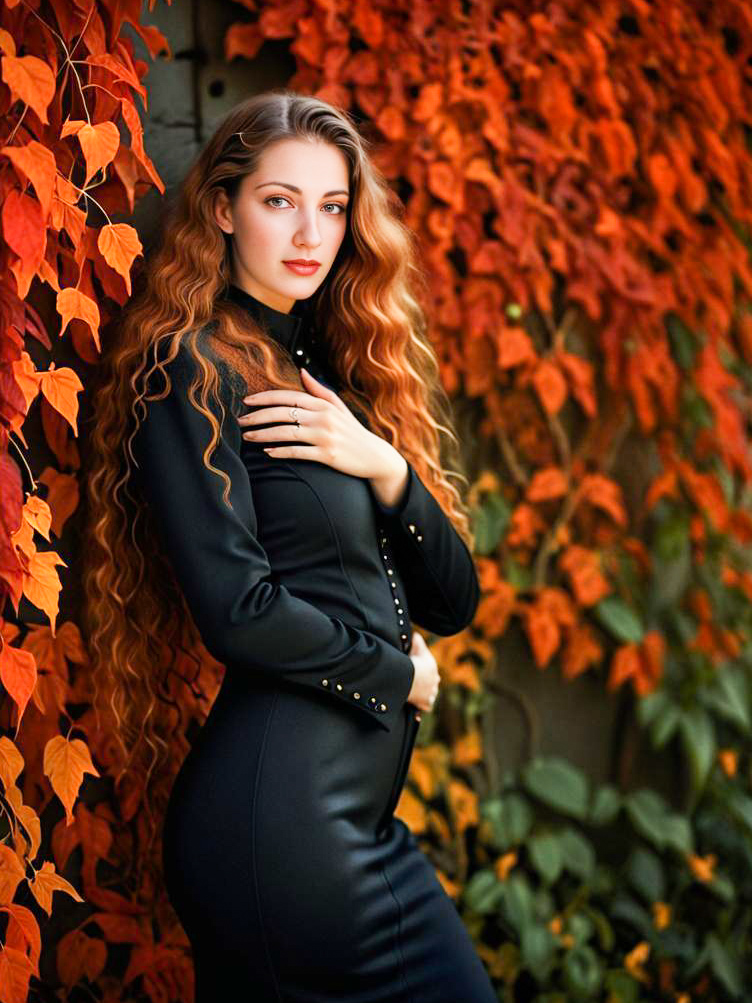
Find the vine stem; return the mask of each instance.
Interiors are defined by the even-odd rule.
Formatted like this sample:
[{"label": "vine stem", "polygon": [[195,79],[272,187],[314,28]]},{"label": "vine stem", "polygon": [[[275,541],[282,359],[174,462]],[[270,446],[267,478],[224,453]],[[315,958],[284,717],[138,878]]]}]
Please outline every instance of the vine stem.
[{"label": "vine stem", "polygon": [[9,436],[9,442],[13,443],[25,467],[32,485],[33,492],[37,490],[37,483],[35,480],[31,470],[19,445],[15,441],[12,431]]}]

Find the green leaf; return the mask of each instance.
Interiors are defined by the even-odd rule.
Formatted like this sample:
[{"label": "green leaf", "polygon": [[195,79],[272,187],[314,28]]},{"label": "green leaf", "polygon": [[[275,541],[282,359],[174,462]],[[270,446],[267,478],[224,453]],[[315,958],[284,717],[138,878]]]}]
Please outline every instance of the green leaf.
[{"label": "green leaf", "polygon": [[605,987],[614,998],[613,1003],[638,1003],[639,984],[637,980],[623,970],[612,969],[608,971],[605,977]]},{"label": "green leaf", "polygon": [[742,824],[744,824],[752,834],[752,798],[737,790],[733,790],[730,794],[728,804],[731,811]]},{"label": "green leaf", "polygon": [[465,886],[462,896],[463,900],[472,911],[483,914],[494,912],[503,895],[503,886],[496,876],[493,870],[487,868],[475,872]]},{"label": "green leaf", "polygon": [[684,536],[682,549],[669,559],[663,559],[657,555],[654,556],[649,586],[649,608],[653,617],[662,610],[672,606],[679,602],[690,582],[693,566],[691,548],[688,536]]},{"label": "green leaf", "polygon": [[596,615],[604,627],[611,632],[613,636],[624,643],[637,642],[641,641],[644,635],[644,628],[636,612],[617,596],[607,596],[593,607]]},{"label": "green leaf", "polygon": [[651,740],[654,748],[659,749],[663,747],[675,733],[680,721],[681,717],[680,709],[675,704],[669,703],[664,708],[656,717],[652,724],[650,731]]},{"label": "green leaf", "polygon": [[707,947],[709,952],[710,964],[715,974],[732,997],[739,998],[743,990],[739,961],[731,951],[723,944],[715,933],[711,932],[707,938]]},{"label": "green leaf", "polygon": [[527,764],[522,773],[522,778],[528,790],[548,805],[580,820],[584,820],[587,811],[588,795],[588,782],[584,774],[567,761],[555,756],[544,758],[536,757]]},{"label": "green leaf", "polygon": [[505,580],[517,590],[525,590],[529,588],[532,582],[532,569],[513,560],[509,559],[505,562],[503,572]]},{"label": "green leaf", "polygon": [[512,873],[505,882],[501,883],[502,895],[500,901],[503,913],[508,921],[520,936],[525,928],[533,922],[533,896],[527,879],[519,873]]},{"label": "green leaf", "polygon": [[650,726],[660,712],[661,713],[670,703],[670,699],[668,693],[663,689],[659,689],[638,698],[636,706],[637,719],[640,725],[644,727]]},{"label": "green leaf", "polygon": [[473,530],[476,552],[481,555],[488,555],[496,549],[508,525],[511,510],[509,505],[501,495],[494,493],[489,493],[485,497],[480,507],[475,509],[473,515]]},{"label": "green leaf", "polygon": [[665,323],[671,346],[671,352],[679,367],[687,372],[693,367],[698,345],[696,335],[686,325],[679,316],[671,311],[665,319]]},{"label": "green leaf", "polygon": [[560,874],[563,866],[563,861],[561,849],[557,836],[552,833],[543,833],[533,837],[528,841],[527,846],[533,864],[543,879],[550,884],[556,881]]},{"label": "green leaf", "polygon": [[610,914],[612,920],[621,919],[633,926],[641,934],[643,938],[650,941],[654,933],[654,929],[652,917],[645,908],[635,900],[623,894],[619,894],[612,899]]},{"label": "green leaf", "polygon": [[567,932],[570,933],[578,944],[584,944],[592,937],[596,929],[596,926],[591,917],[582,912],[570,914],[567,923]]},{"label": "green leaf", "polygon": [[647,789],[641,789],[626,795],[623,800],[624,806],[636,829],[660,848],[665,844],[665,835],[664,828],[668,814],[667,805],[657,792]]},{"label": "green leaf", "polygon": [[712,881],[705,886],[725,903],[732,903],[736,897],[736,890],[734,885],[728,876],[720,872],[716,872],[713,877]]},{"label": "green leaf", "polygon": [[575,829],[567,827],[560,833],[559,840],[565,868],[584,880],[589,881],[593,874],[596,861],[595,853],[591,843]]},{"label": "green leaf", "polygon": [[582,944],[573,946],[565,955],[563,965],[565,983],[573,999],[578,1000],[591,1000],[600,989],[603,978],[603,972],[601,964],[593,949],[589,945]]},{"label": "green leaf", "polygon": [[664,899],[666,886],[663,867],[660,858],[650,850],[638,847],[632,850],[626,866],[626,876],[636,890],[650,903]]},{"label": "green leaf", "polygon": [[528,924],[521,932],[521,953],[526,967],[540,985],[545,983],[548,979],[558,945],[557,941],[547,926],[540,924]]},{"label": "green leaf", "polygon": [[677,813],[671,813],[664,818],[664,841],[666,845],[675,849],[682,854],[693,852],[694,849],[692,831],[689,819]]},{"label": "green leaf", "polygon": [[707,713],[699,708],[694,708],[681,714],[680,723],[683,748],[690,763],[693,786],[695,791],[703,790],[707,776],[716,754],[716,744],[715,733],[712,720]]},{"label": "green leaf", "polygon": [[700,695],[705,705],[716,711],[728,720],[737,725],[746,733],[750,733],[750,700],[748,680],[742,669],[737,666],[729,665],[719,670],[711,686],[702,691]]},{"label": "green leaf", "polygon": [[653,548],[657,557],[662,564],[674,561],[681,561],[682,557],[688,546],[690,523],[689,515],[686,511],[677,509],[673,505],[669,508],[668,504],[659,503],[661,513],[656,508],[656,528],[654,539]]},{"label": "green leaf", "polygon": [[481,806],[481,815],[489,820],[491,827],[492,842],[495,848],[503,852],[523,842],[527,836],[533,824],[533,813],[528,801],[521,794],[511,793],[502,797],[487,800]]},{"label": "green leaf", "polygon": [[595,790],[589,814],[589,819],[591,823],[598,826],[609,824],[617,816],[622,804],[621,796],[618,790],[610,784],[604,784]]}]

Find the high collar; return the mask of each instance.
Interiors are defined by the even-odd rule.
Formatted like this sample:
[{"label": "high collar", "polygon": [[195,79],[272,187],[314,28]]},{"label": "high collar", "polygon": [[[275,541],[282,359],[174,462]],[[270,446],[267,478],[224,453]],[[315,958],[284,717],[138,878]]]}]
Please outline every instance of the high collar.
[{"label": "high collar", "polygon": [[303,350],[308,326],[307,306],[306,301],[296,301],[289,313],[279,311],[269,306],[233,283],[230,283],[226,293],[227,298],[246,308],[260,325],[295,357],[296,350]]}]

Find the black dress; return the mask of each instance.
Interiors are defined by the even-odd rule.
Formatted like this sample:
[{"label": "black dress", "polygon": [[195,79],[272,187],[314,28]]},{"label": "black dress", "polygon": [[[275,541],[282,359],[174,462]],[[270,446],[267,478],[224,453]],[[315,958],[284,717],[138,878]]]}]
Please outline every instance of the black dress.
[{"label": "black dress", "polygon": [[[173,389],[165,399],[148,403],[147,416],[134,442],[145,498],[155,511],[171,563],[207,648],[226,668],[219,694],[175,781],[164,823],[163,854],[167,891],[193,947],[197,1003],[331,1003],[495,1003],[497,997],[459,914],[407,826],[393,814],[405,780],[419,724],[419,710],[406,700],[412,684],[411,622],[440,635],[456,634],[472,620],[480,592],[471,554],[411,465],[404,495],[391,509],[379,504],[367,479],[351,476],[318,461],[269,457],[260,443],[244,440],[237,417],[249,410],[219,357],[225,418],[212,464],[230,476],[232,511],[222,502],[223,480],[204,466],[202,455],[210,440],[210,424],[187,400],[195,364],[183,345],[169,370]],[[232,285],[227,295],[258,317],[297,362],[336,390],[338,383],[300,302],[285,315]]]}]

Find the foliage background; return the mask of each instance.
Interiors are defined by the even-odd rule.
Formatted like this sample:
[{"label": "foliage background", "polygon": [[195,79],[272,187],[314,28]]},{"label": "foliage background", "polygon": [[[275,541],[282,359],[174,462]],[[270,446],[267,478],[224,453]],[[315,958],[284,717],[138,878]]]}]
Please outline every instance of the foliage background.
[{"label": "foliage background", "polygon": [[[78,505],[80,411],[108,322],[130,293],[130,271],[166,186],[148,154],[150,136],[166,131],[164,93],[150,114],[145,59],[165,54],[192,94],[195,116],[165,169],[178,178],[186,147],[201,142],[222,102],[279,83],[335,101],[355,113],[421,242],[432,286],[433,335],[467,448],[483,598],[474,624],[457,637],[431,640],[443,675],[442,701],[424,720],[399,812],[413,829],[476,940],[503,1000],[714,1001],[745,999],[752,988],[752,812],[750,748],[752,617],[750,394],[752,387],[751,164],[752,12],[745,2],[502,3],[354,0],[247,0],[222,10],[206,3],[150,10],[131,2],[5,2],[0,10],[2,166],[0,587],[3,591],[1,764],[0,999],[192,999],[192,973],[185,938],[158,890],[134,882],[129,866],[141,837],[137,789],[121,802],[112,797],[113,751],[90,714],[86,653],[76,626],[75,530]],[[200,694],[185,709],[200,719],[216,691],[218,667],[203,653]]]}]

